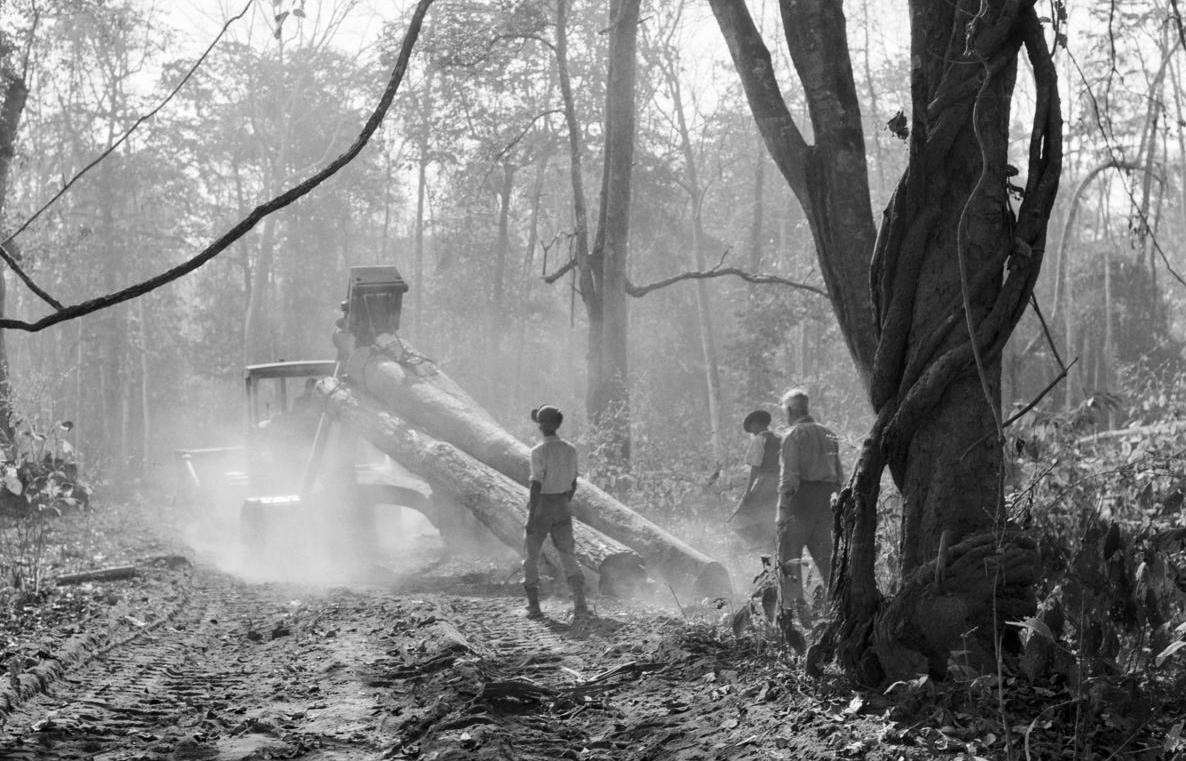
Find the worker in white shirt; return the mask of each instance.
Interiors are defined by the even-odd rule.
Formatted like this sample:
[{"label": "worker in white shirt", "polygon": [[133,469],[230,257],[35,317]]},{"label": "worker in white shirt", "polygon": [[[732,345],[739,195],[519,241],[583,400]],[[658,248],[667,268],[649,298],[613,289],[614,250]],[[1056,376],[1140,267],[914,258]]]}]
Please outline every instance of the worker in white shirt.
[{"label": "worker in white shirt", "polygon": [[545,405],[532,411],[531,418],[537,424],[543,440],[531,450],[530,491],[526,529],[524,573],[525,589],[528,601],[528,618],[539,618],[543,615],[539,606],[539,558],[544,540],[550,535],[572,590],[575,618],[587,617],[589,613],[584,592],[584,577],[575,557],[575,545],[569,503],[576,491],[577,455],[575,448],[556,434],[563,420],[562,412],[554,406]]}]

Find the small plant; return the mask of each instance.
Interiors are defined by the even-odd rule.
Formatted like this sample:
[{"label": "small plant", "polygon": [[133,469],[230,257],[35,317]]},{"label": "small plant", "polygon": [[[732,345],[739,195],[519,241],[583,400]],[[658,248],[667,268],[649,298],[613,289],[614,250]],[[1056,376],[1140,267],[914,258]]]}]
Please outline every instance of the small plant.
[{"label": "small plant", "polygon": [[89,508],[91,488],[81,481],[73,447],[65,437],[74,428],[71,421],[58,422],[47,432],[40,432],[29,422],[16,419],[14,440],[0,448],[0,570],[7,585],[32,598],[40,594],[45,572],[45,553],[53,519],[68,510]]}]

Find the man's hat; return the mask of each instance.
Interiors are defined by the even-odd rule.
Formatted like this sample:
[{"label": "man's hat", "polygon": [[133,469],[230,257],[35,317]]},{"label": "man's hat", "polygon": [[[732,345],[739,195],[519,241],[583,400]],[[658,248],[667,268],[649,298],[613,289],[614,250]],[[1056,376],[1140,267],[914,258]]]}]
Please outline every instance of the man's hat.
[{"label": "man's hat", "polygon": [[563,414],[557,407],[550,405],[544,405],[531,411],[531,418],[534,422],[542,424],[549,424],[554,427],[559,427],[563,420]]},{"label": "man's hat", "polygon": [[748,431],[751,425],[756,423],[765,426],[769,426],[772,420],[770,413],[764,410],[756,410],[749,413],[743,420],[743,430]]}]

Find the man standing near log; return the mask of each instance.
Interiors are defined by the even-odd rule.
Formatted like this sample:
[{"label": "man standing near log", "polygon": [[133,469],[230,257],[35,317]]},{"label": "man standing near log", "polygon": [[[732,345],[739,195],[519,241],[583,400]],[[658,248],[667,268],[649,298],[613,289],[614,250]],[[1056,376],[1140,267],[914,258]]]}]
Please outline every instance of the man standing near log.
[{"label": "man standing near log", "polygon": [[830,575],[833,521],[830,498],[839,490],[843,477],[838,438],[831,430],[815,422],[808,412],[808,396],[802,389],[792,389],[784,395],[781,402],[790,428],[784,436],[781,444],[778,522],[778,541],[780,604],[783,629],[789,625],[793,612],[797,611],[805,628],[811,628],[812,618],[803,586],[804,569],[803,549],[808,549],[822,578],[828,583]]},{"label": "man standing near log", "polygon": [[569,503],[575,493],[578,473],[576,449],[556,434],[563,420],[562,412],[549,404],[532,411],[531,415],[544,440],[531,450],[530,491],[526,529],[524,574],[529,618],[537,619],[543,616],[539,606],[539,579],[538,566],[543,542],[550,535],[572,590],[574,606],[574,619],[587,617],[589,613],[584,594],[584,577],[576,561],[572,522]]}]

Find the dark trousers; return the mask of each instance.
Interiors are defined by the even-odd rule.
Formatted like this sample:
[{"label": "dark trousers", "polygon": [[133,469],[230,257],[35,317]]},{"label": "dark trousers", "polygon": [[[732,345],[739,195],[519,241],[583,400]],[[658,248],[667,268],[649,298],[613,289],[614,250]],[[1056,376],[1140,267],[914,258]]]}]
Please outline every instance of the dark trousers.
[{"label": "dark trousers", "polygon": [[773,545],[772,536],[770,530],[775,524],[779,499],[778,486],[779,476],[777,472],[759,472],[751,490],[746,494],[732,519],[733,530],[746,544],[748,549],[759,549],[768,553]]},{"label": "dark trousers", "polygon": [[539,586],[539,561],[545,539],[550,535],[561,562],[565,576],[570,579],[583,576],[575,557],[575,544],[567,494],[542,494],[536,507],[528,519],[525,535],[524,583],[528,586]]},{"label": "dark trousers", "polygon": [[791,602],[805,599],[803,557],[803,549],[809,551],[826,586],[829,580],[831,563],[833,515],[831,508],[831,497],[840,489],[836,483],[804,481],[793,495],[782,495],[779,506],[778,527],[778,550],[782,607],[788,607]]}]

